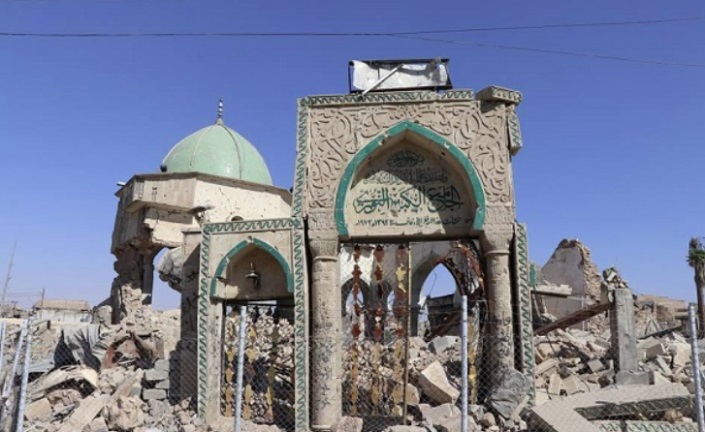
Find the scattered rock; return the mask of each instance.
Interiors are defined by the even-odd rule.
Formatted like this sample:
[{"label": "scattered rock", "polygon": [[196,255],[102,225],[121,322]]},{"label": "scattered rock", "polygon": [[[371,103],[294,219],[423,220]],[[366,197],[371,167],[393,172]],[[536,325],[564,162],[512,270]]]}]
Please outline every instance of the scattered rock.
[{"label": "scattered rock", "polygon": [[42,422],[48,421],[52,416],[52,405],[45,397],[32,403],[27,405],[25,411],[25,418],[32,423],[37,421]]},{"label": "scattered rock", "polygon": [[419,383],[424,394],[434,401],[440,404],[449,403],[455,403],[460,394],[459,390],[452,386],[449,382],[444,369],[440,362],[434,361],[422,371],[419,377]]},{"label": "scattered rock", "polygon": [[333,432],[362,432],[363,428],[363,419],[358,417],[353,417],[343,416],[341,419],[333,429]]}]

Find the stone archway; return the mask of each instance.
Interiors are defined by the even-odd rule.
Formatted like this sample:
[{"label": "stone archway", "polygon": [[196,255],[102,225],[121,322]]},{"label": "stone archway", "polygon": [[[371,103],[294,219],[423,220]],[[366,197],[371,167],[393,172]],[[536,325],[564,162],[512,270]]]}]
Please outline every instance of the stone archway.
[{"label": "stone archway", "polygon": [[439,236],[466,236],[471,232],[478,232],[483,228],[485,217],[485,204],[484,191],[473,164],[456,146],[434,132],[413,122],[400,122],[359,150],[346,167],[337,189],[334,214],[337,231],[341,237],[377,236],[386,237],[402,235]]}]

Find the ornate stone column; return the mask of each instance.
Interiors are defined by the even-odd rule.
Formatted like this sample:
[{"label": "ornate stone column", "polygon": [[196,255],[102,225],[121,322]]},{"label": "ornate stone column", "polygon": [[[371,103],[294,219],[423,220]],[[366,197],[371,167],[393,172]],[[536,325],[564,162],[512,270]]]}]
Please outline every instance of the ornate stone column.
[{"label": "ornate stone column", "polygon": [[342,387],[341,383],[342,373],[341,289],[339,279],[338,256],[338,239],[317,239],[310,241],[309,245],[313,261],[312,270],[310,338],[311,358],[309,381],[310,380],[311,429],[315,431],[330,431],[342,415]]},{"label": "ornate stone column", "polygon": [[513,229],[511,225],[494,226],[484,232],[482,238],[483,250],[486,263],[486,288],[488,292],[489,312],[489,345],[490,377],[492,386],[499,384],[506,370],[514,367],[512,315],[511,282],[509,264],[510,251],[509,247],[513,236]]}]

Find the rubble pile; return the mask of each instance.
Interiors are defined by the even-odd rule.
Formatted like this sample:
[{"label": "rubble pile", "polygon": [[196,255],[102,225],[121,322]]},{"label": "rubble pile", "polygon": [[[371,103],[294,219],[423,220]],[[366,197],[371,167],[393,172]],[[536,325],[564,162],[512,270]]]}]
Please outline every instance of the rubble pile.
[{"label": "rubble pile", "polygon": [[[33,324],[32,363],[29,376],[24,422],[38,432],[71,432],[75,431],[96,432],[118,431],[155,432],[205,432],[217,429],[206,425],[195,415],[194,406],[190,400],[178,401],[170,391],[172,387],[170,372],[178,363],[175,348],[178,335],[178,312],[170,311],[161,312],[143,308],[126,318],[120,325],[112,326],[89,325],[81,326],[51,327],[46,321]],[[12,338],[6,338],[5,364],[12,355],[8,350]]]},{"label": "rubble pile", "polygon": [[[176,375],[180,370],[174,327],[178,329],[179,313],[153,311],[147,308],[138,310],[119,325],[52,326],[46,323],[34,323],[32,361],[24,421],[38,432],[129,432],[204,432],[232,428],[232,417],[223,416],[219,423],[207,425],[196,416],[194,401],[179,399]],[[408,366],[404,361],[404,339],[381,343],[368,339],[358,341],[357,350],[345,343],[342,381],[345,416],[336,427],[336,431],[359,432],[372,417],[400,417],[406,399],[408,426],[392,426],[389,432],[432,431],[458,431],[460,426],[461,344],[458,336],[446,335],[427,341],[418,336],[408,339]],[[596,316],[579,328],[558,329],[534,338],[536,365],[536,402],[539,407],[560,403],[590,404],[578,398],[596,394],[608,396],[614,387],[616,373],[609,319]],[[243,402],[244,432],[277,432],[286,428],[282,418],[293,420],[294,331],[289,319],[265,309],[249,314],[245,358],[245,385],[250,384],[249,395]],[[643,393],[648,395],[660,388],[670,389],[685,402],[642,419],[636,412],[620,414],[624,421],[643,420],[684,424],[693,420],[689,402],[694,390],[690,345],[681,333],[660,331],[637,340],[638,372],[644,381]],[[469,364],[470,404],[469,431],[523,431],[532,426],[530,411],[539,416],[532,421],[550,422],[551,411],[526,408],[532,383],[519,372],[509,372],[489,394],[488,371],[476,369]],[[226,316],[224,332],[224,380],[234,379],[239,316]],[[642,335],[648,329],[655,312],[648,307],[636,307],[636,321]],[[4,365],[10,365],[19,330],[17,325],[6,339]],[[478,340],[471,342],[470,358],[480,358],[482,343]],[[401,384],[406,373],[410,379],[405,389]],[[605,418],[597,416],[589,423],[596,425]],[[268,397],[267,388],[276,389]]]},{"label": "rubble pile", "polygon": [[[461,414],[459,406],[462,375],[461,354],[461,340],[458,336],[437,336],[428,342],[421,337],[412,337],[409,341],[409,360],[408,367],[409,381],[406,387],[407,421],[410,426],[390,427],[390,431],[434,430],[439,431],[459,431]],[[343,431],[361,431],[363,419],[352,417],[352,413],[365,418],[365,422],[375,422],[375,416],[399,417],[402,413],[404,366],[399,354],[403,341],[386,344],[365,340],[358,343],[358,354],[352,355],[349,346],[346,351],[343,380],[345,417],[336,430]],[[487,395],[482,405],[477,391],[487,384],[477,372],[470,370],[470,383],[469,430],[513,431],[525,429],[526,425],[519,416],[529,390],[529,380],[517,371],[515,376],[508,374],[507,382],[500,385],[496,394]]]}]

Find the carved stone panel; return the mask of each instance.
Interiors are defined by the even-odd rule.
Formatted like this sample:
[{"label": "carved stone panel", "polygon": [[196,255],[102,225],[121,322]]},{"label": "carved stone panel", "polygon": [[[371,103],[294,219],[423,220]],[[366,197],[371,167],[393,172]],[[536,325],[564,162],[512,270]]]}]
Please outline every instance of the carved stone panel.
[{"label": "carved stone panel", "polygon": [[475,208],[474,197],[460,175],[441,161],[437,155],[419,148],[401,143],[390,151],[373,158],[354,178],[344,204],[348,232],[352,236],[382,236],[436,234],[463,235],[471,231]]},{"label": "carved stone panel", "polygon": [[416,99],[403,98],[401,94],[388,94],[381,103],[358,103],[348,100],[340,101],[324,97],[305,100],[299,127],[307,136],[305,145],[298,149],[306,151],[308,156],[297,160],[307,165],[308,170],[296,169],[308,178],[304,181],[297,182],[295,201],[304,201],[301,197],[305,194],[306,214],[321,209],[333,209],[338,185],[347,165],[361,149],[393,127],[403,122],[413,122],[439,135],[456,147],[472,162],[481,181],[487,203],[512,205],[511,178],[506,119],[506,106],[501,103],[475,100],[459,92],[450,92],[450,96],[427,94]]}]

